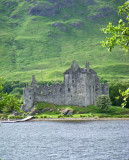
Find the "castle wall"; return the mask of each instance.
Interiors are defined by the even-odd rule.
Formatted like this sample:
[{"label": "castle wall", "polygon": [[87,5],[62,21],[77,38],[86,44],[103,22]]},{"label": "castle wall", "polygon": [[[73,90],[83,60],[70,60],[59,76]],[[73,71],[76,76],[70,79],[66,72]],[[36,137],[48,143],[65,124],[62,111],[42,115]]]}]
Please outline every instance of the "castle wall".
[{"label": "castle wall", "polygon": [[95,92],[96,84],[96,75],[89,73],[87,73],[86,78],[86,105],[90,105],[95,104],[96,98],[96,90]]},{"label": "castle wall", "polygon": [[45,86],[46,85],[42,86],[38,86],[40,87],[36,89],[35,94],[35,102],[46,102],[53,103],[57,105],[63,105],[64,103],[64,84],[55,84],[57,85]]}]

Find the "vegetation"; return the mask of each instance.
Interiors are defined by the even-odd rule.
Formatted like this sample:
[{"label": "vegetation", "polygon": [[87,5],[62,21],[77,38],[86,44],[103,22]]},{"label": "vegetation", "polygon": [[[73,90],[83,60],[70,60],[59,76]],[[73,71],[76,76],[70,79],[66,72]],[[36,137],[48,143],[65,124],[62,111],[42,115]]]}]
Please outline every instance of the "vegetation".
[{"label": "vegetation", "polygon": [[[35,107],[36,113],[34,116],[36,118],[65,118],[69,117],[78,118],[82,117],[92,118],[90,117],[95,118],[109,117],[113,118],[117,117],[122,118],[129,117],[129,109],[125,108],[118,107],[116,106],[112,106],[107,110],[102,110],[96,106],[91,105],[86,108],[85,107],[69,106],[63,106],[55,105],[47,103],[37,103]],[[62,114],[62,110],[66,110],[64,109],[68,108],[74,111],[73,114],[74,115],[64,115]]]},{"label": "vegetation", "polygon": [[[103,28],[102,30],[106,35],[107,33],[111,34],[111,37],[110,38],[106,38],[107,40],[105,43],[103,40],[102,45],[108,47],[108,50],[111,51],[114,46],[119,45],[124,49],[126,50],[126,53],[129,53],[129,1],[126,1],[123,5],[119,7],[119,14],[122,15],[126,16],[126,18],[122,20],[122,19],[119,20],[118,25],[119,26],[113,26],[112,22],[111,24],[110,22],[108,26],[106,27],[108,28]],[[122,92],[120,90],[121,95],[124,96],[124,102],[122,103],[122,107],[127,106],[127,105],[129,98],[129,87],[127,90]],[[120,97],[117,98],[120,99]]]},{"label": "vegetation", "polygon": [[9,113],[16,112],[20,112],[20,108],[21,104],[18,98],[17,98],[13,95],[7,93],[3,93],[2,88],[3,90],[3,80],[0,80],[0,113],[6,113],[4,114]]},{"label": "vegetation", "polygon": [[[122,83],[116,82],[118,83],[114,82],[112,83],[110,83],[109,88],[109,95],[113,106],[121,106],[121,105],[123,102],[123,97],[121,93],[122,92],[124,92],[127,88],[128,90],[129,83]],[[129,108],[129,98],[126,99],[127,102],[125,107]]]},{"label": "vegetation", "polygon": [[[103,48],[99,42],[105,38],[105,34],[101,33],[100,28],[104,28],[109,21],[115,24],[119,17],[117,13],[117,7],[123,4],[126,0],[121,1],[111,0],[95,0],[95,6],[88,0],[84,0],[85,6],[82,0],[74,0],[74,6],[68,8],[62,7],[58,15],[49,17],[45,16],[32,15],[28,15],[28,8],[33,7],[35,2],[31,1],[21,0],[22,1],[14,0],[0,0],[0,31],[0,61],[1,59],[0,68],[0,76],[3,77],[9,81],[18,81],[23,82],[31,80],[31,75],[35,73],[37,81],[63,80],[63,72],[70,67],[72,60],[76,60],[79,65],[84,67],[85,62],[89,61],[92,68],[96,70],[99,76],[103,77],[106,80],[111,81],[113,80],[127,82],[129,78],[129,55],[124,56],[124,52],[121,48],[117,47],[113,50],[113,54],[107,54],[107,51]],[[78,21],[82,22],[82,25],[78,27],[74,27],[71,25],[78,22]],[[67,30],[62,30],[61,26],[54,26],[54,24],[61,24]],[[36,2],[43,3],[49,1],[43,0],[36,0]],[[67,2],[64,0],[60,1],[63,2]],[[54,4],[49,2],[52,5]],[[113,13],[111,17],[111,13]]]},{"label": "vegetation", "polygon": [[123,98],[124,102],[122,103],[122,107],[128,106],[129,100],[129,87],[128,89],[122,92],[120,90],[121,95],[125,98]]},{"label": "vegetation", "polygon": [[111,102],[109,96],[105,95],[102,95],[98,96],[96,103],[96,106],[102,110],[108,110],[111,105]]},{"label": "vegetation", "polygon": [[[108,26],[106,27],[108,28],[103,28],[102,30],[106,35],[107,33],[111,35],[111,37],[110,38],[106,38],[107,40],[105,43],[104,41],[102,42],[103,46],[109,47],[108,48],[108,50],[111,51],[114,46],[119,45],[124,49],[126,50],[126,53],[129,53],[129,1],[126,1],[123,6],[120,6],[119,9],[119,14],[124,16],[122,21],[122,19],[119,20],[118,25],[119,26],[115,26],[111,23],[110,22]],[[124,20],[124,18],[126,15],[126,20]]]}]

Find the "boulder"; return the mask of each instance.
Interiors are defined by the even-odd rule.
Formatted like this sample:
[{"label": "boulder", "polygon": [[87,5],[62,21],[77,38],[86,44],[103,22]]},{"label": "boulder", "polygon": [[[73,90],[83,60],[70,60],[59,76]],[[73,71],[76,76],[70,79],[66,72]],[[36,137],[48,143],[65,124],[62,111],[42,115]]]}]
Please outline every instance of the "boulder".
[{"label": "boulder", "polygon": [[96,5],[97,3],[93,0],[86,0],[88,1],[84,4],[89,5]]},{"label": "boulder", "polygon": [[73,115],[74,110],[70,110],[67,114],[68,115]]},{"label": "boulder", "polygon": [[59,11],[57,6],[55,5],[50,5],[46,3],[42,4],[37,4],[33,7],[29,7],[28,10],[28,14],[31,15],[45,16],[52,17],[56,15]]},{"label": "boulder", "polygon": [[64,25],[63,23],[54,23],[53,26],[56,27],[57,27],[62,31],[66,32],[67,30],[67,29]]},{"label": "boulder", "polygon": [[34,114],[39,113],[38,109],[33,109],[31,113],[29,114],[32,115],[36,115]]},{"label": "boulder", "polygon": [[92,16],[87,17],[92,20],[98,19],[102,18],[109,17],[112,15],[114,15],[114,13],[115,13],[113,9],[109,7],[104,7],[96,10],[98,13]]},{"label": "boulder", "polygon": [[72,110],[68,108],[65,109],[60,112],[64,115],[73,115],[74,110]]},{"label": "boulder", "polygon": [[83,22],[81,21],[77,21],[75,22],[70,24],[72,27],[79,28],[83,26]]},{"label": "boulder", "polygon": [[35,5],[31,7],[32,6],[28,7],[28,15],[35,15],[42,16],[51,17],[55,16],[60,13],[60,9],[65,8],[73,7],[75,5],[73,0],[67,0],[63,1],[57,0],[49,0],[47,1],[53,4],[50,4],[46,2],[39,3],[34,1],[33,2],[29,0],[26,0],[30,3],[32,3]]}]

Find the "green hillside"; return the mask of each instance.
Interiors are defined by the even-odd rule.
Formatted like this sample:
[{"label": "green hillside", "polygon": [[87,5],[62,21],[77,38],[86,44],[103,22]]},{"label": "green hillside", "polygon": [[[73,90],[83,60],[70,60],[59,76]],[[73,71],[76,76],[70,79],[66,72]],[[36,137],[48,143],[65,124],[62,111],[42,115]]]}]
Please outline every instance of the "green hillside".
[{"label": "green hillside", "polygon": [[99,29],[105,27],[108,23],[110,21],[116,24],[119,18],[118,15],[118,6],[123,4],[126,0],[78,0],[1,0],[0,3],[0,76],[5,78],[8,80],[31,81],[31,74],[35,74],[38,81],[44,80],[46,81],[51,80],[55,80],[55,73],[57,80],[62,80],[64,71],[69,67],[74,59],[82,68],[88,60],[90,63],[91,67],[97,71],[99,76],[109,81],[118,80],[127,82],[129,79],[129,55],[125,55],[123,50],[120,48],[115,48],[111,54],[107,52],[107,50],[100,45],[100,41],[105,39],[105,35]]}]

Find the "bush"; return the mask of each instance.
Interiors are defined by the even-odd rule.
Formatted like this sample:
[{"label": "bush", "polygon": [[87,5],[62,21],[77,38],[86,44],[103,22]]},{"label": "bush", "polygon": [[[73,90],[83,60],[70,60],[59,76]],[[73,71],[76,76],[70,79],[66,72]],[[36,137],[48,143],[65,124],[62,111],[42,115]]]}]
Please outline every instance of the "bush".
[{"label": "bush", "polygon": [[14,111],[20,112],[20,108],[21,104],[18,98],[14,97],[13,95],[9,94],[5,93],[7,94],[2,93],[0,96],[0,112],[3,113],[12,113]]},{"label": "bush", "polygon": [[39,118],[37,117],[39,116],[34,116],[35,119]]},{"label": "bush", "polygon": [[58,118],[62,118],[63,116],[62,115],[58,115]]},{"label": "bush", "polygon": [[101,95],[99,96],[98,97],[96,103],[97,108],[98,107],[102,110],[106,110],[111,106],[111,102],[109,96],[105,95]]},{"label": "bush", "polygon": [[[121,91],[121,92],[126,90],[128,88],[129,84],[129,83],[114,83],[116,82],[112,83],[109,85],[109,93],[112,104],[113,105],[117,106],[121,106],[121,105],[123,102],[123,98],[121,94],[120,93],[120,89]],[[128,97],[126,107],[129,108],[129,99]],[[120,98],[117,98],[118,97]]]}]

